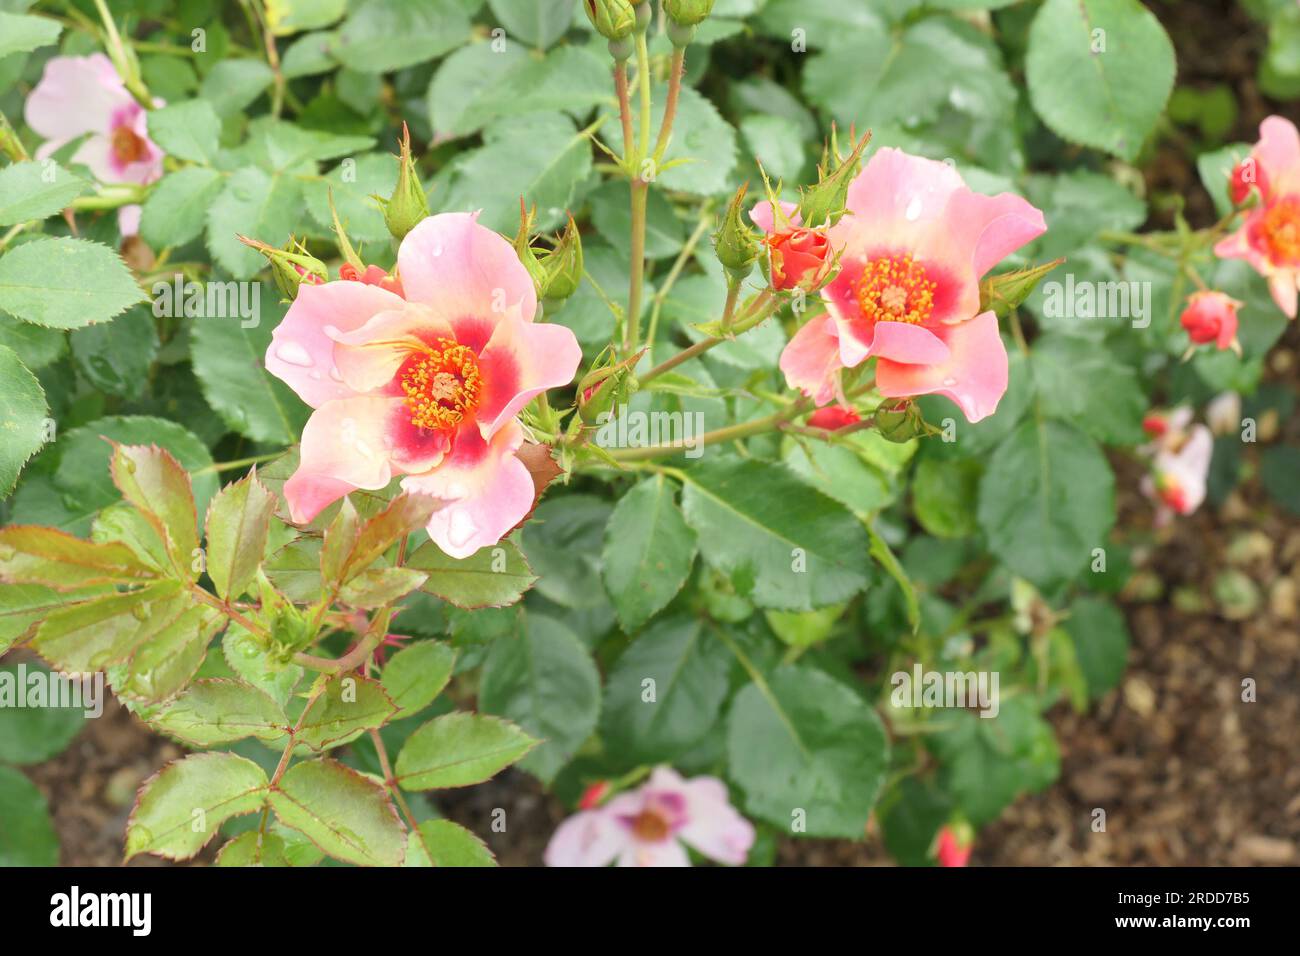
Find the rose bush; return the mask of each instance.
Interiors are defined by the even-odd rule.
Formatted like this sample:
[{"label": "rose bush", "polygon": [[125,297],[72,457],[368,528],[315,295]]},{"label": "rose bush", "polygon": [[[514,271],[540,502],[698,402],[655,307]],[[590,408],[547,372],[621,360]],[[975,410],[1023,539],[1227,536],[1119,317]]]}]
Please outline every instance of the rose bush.
[{"label": "rose bush", "polygon": [[[1115,601],[1177,518],[1222,501],[1256,462],[1271,492],[1292,497],[1294,448],[1256,446],[1255,423],[1289,404],[1265,379],[1265,358],[1294,315],[1300,262],[1300,137],[1290,119],[1269,116],[1253,144],[1177,131],[1174,48],[1156,17],[1137,0],[919,4],[765,0],[378,0],[317,4],[106,1],[0,13],[0,493],[0,651],[68,673],[103,673],[121,705],[190,752],[142,783],[124,834],[125,854],[187,859],[209,848],[220,865],[486,865],[517,832],[504,814],[480,835],[439,816],[449,792],[517,766],[574,813],[548,837],[548,865],[768,864],[781,838],[877,839],[902,864],[965,866],[984,826],[1060,771],[1052,707],[1088,708],[1121,682],[1129,636]],[[1155,151],[1192,139],[1208,214],[1140,173]],[[57,854],[40,799],[21,775],[0,765],[0,807],[41,835],[39,861]],[[1,764],[43,760],[75,733],[39,735],[0,707]],[[1280,54],[1267,64],[1269,96],[1300,89]],[[1115,521],[1122,488],[1151,499],[1142,520]],[[517,773],[492,787],[536,786]]]}]

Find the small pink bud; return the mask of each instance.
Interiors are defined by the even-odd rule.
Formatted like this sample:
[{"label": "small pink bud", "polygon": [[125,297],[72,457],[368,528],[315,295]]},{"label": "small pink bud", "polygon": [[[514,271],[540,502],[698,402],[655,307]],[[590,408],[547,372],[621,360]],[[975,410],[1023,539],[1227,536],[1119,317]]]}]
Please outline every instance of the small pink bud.
[{"label": "small pink bud", "polygon": [[945,825],[939,835],[937,847],[937,859],[940,866],[947,867],[965,867],[973,849],[973,836],[968,826],[960,825],[954,826]]},{"label": "small pink bud", "polygon": [[847,408],[837,405],[829,405],[814,412],[808,419],[807,424],[811,427],[834,431],[860,421],[860,416],[854,408]]},{"label": "small pink bud", "polygon": [[821,287],[834,264],[834,255],[825,230],[797,227],[773,235],[766,240],[770,250],[771,274],[771,285],[777,291],[786,291],[799,288],[810,292]]},{"label": "small pink bud", "polygon": [[600,805],[610,791],[610,781],[602,780],[588,786],[583,792],[578,805],[581,810],[592,810]]},{"label": "small pink bud", "polygon": [[1262,169],[1253,157],[1247,157],[1234,167],[1230,175],[1229,188],[1230,197],[1235,205],[1240,205],[1246,201],[1253,189],[1258,188],[1262,196],[1265,187]]},{"label": "small pink bud", "polygon": [[1228,349],[1235,343],[1238,326],[1237,311],[1242,304],[1219,291],[1200,291],[1191,295],[1181,317],[1181,323],[1194,344],[1215,343],[1219,349]]}]

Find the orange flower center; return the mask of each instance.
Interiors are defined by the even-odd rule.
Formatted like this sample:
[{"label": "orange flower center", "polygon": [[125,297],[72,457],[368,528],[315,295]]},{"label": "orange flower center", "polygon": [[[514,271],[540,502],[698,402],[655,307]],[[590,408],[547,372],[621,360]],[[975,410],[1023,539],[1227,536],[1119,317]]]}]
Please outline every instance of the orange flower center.
[{"label": "orange flower center", "polygon": [[476,356],[472,350],[449,339],[440,339],[419,360],[409,365],[402,375],[400,383],[410,410],[412,424],[422,429],[442,430],[456,427],[477,407],[481,396],[482,382]]},{"label": "orange flower center", "polygon": [[113,130],[111,136],[111,148],[115,158],[119,165],[126,165],[142,161],[148,158],[148,147],[146,141],[129,127],[122,124]]},{"label": "orange flower center", "polygon": [[668,821],[654,810],[645,809],[632,821],[632,830],[637,838],[646,842],[653,842],[662,840],[668,836],[670,829]]},{"label": "orange flower center", "polygon": [[1279,263],[1300,263],[1300,196],[1291,195],[1283,198],[1269,206],[1265,212],[1259,229],[1271,261]]},{"label": "orange flower center", "polygon": [[892,321],[919,324],[926,322],[933,312],[936,283],[928,278],[924,267],[914,262],[910,254],[879,257],[868,262],[856,286],[857,297],[864,317],[871,321]]}]

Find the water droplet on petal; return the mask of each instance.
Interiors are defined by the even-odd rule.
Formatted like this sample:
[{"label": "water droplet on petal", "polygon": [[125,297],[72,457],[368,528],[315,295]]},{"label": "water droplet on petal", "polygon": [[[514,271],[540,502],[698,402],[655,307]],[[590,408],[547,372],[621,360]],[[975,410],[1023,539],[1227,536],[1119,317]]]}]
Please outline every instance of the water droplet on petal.
[{"label": "water droplet on petal", "polygon": [[944,387],[948,387],[950,388],[956,386],[958,383],[956,379],[951,377],[943,379],[942,384]]},{"label": "water droplet on petal", "polygon": [[295,342],[285,342],[278,346],[275,352],[276,357],[288,364],[304,368],[310,368],[314,363],[312,357],[303,346]]},{"label": "water droplet on petal", "polygon": [[466,496],[468,492],[466,488],[463,484],[457,482],[453,482],[446,487],[444,497],[453,500],[457,500]]},{"label": "water droplet on petal", "polygon": [[466,509],[458,508],[452,514],[448,530],[448,540],[453,547],[459,548],[468,543],[478,530],[474,520]]},{"label": "water droplet on petal", "polygon": [[326,336],[327,338],[334,339],[341,334],[341,333],[337,326],[331,324],[327,324],[322,327],[322,331]]},{"label": "water droplet on petal", "polygon": [[311,379],[319,382],[322,378],[321,371],[313,369],[309,374]]},{"label": "water droplet on petal", "polygon": [[374,458],[374,451],[363,441],[359,439],[354,442],[354,446],[361,455],[367,458]]},{"label": "water droplet on petal", "polygon": [[443,247],[441,243],[435,241],[429,248],[429,255],[436,257],[441,256],[443,252]]},{"label": "water droplet on petal", "polygon": [[337,367],[331,367],[329,373],[332,380],[340,383],[344,381]]},{"label": "water droplet on petal", "polygon": [[922,210],[922,201],[920,196],[915,196],[909,203],[905,212],[905,217],[910,221],[914,221],[918,219]]}]

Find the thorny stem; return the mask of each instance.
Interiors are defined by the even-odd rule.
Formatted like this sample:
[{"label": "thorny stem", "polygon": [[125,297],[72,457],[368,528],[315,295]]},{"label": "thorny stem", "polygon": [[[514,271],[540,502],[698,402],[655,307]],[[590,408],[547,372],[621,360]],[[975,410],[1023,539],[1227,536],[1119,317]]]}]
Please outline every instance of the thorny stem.
[{"label": "thorny stem", "polygon": [[229,461],[216,463],[194,470],[190,474],[194,476],[217,472],[230,471],[273,460],[284,455],[286,451],[282,450],[276,452]]},{"label": "thorny stem", "polygon": [[[706,432],[692,443],[691,448],[734,441],[780,428],[810,409],[812,401],[802,396],[779,411],[768,416]],[[608,455],[619,462],[640,461],[679,453],[687,449],[686,442],[675,442],[670,444],[610,450]]]},{"label": "thorny stem", "polygon": [[381,735],[378,729],[372,729],[369,733],[378,758],[384,781],[407,823],[411,833],[417,835],[424,847],[431,866],[437,866],[432,851],[416,820],[407,800],[401,792],[394,773]]},{"label": "thorny stem", "polygon": [[632,167],[629,162],[634,155],[635,145],[633,137],[630,102],[628,85],[627,62],[623,61],[616,62],[614,70],[615,83],[619,106],[623,138],[623,159],[625,163],[629,163],[629,171]]},{"label": "thorny stem", "polygon": [[[728,340],[726,337],[709,337],[696,343],[661,363],[639,378],[639,382],[643,385],[666,372]],[[769,289],[757,296],[744,311],[742,318],[748,322],[757,319],[766,318],[776,307],[778,303]]]},{"label": "thorny stem", "polygon": [[630,356],[639,346],[641,304],[644,278],[646,214],[649,184],[638,177],[633,179],[631,186],[631,226],[630,281],[624,340],[624,352]]}]

